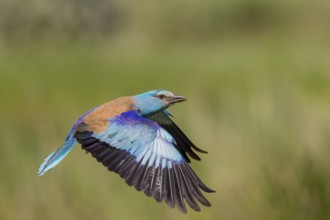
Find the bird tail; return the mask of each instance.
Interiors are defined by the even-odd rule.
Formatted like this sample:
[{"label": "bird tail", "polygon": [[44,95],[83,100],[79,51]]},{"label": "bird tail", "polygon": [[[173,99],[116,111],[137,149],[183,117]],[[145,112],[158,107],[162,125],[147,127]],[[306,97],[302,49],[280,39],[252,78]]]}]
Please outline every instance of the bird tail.
[{"label": "bird tail", "polygon": [[60,162],[64,159],[64,158],[70,151],[76,143],[77,141],[75,137],[74,138],[74,134],[78,125],[83,121],[84,117],[94,110],[96,108],[93,108],[88,111],[78,118],[78,119],[73,126],[64,143],[61,147],[44,159],[43,163],[40,166],[37,172],[39,176],[43,175],[44,173],[53,168]]},{"label": "bird tail", "polygon": [[49,170],[53,168],[60,162],[64,159],[64,158],[70,151],[73,147],[77,141],[74,135],[73,128],[70,133],[67,137],[63,145],[58,149],[45,158],[43,162],[40,166],[37,172],[37,173],[40,177],[42,175]]}]

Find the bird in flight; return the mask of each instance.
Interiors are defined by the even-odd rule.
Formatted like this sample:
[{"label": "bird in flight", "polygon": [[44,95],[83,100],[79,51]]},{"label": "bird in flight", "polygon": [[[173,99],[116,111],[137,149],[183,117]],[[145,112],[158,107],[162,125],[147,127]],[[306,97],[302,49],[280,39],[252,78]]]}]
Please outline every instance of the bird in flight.
[{"label": "bird in flight", "polygon": [[195,152],[207,153],[194,145],[189,139],[172,120],[167,108],[176,103],[186,101],[186,97],[175,95],[167,90],[154,90],[134,96],[121,97],[90,110],[81,116],[74,125],[60,148],[45,158],[37,172],[40,176],[57,165],[70,151],[78,141],[84,150],[89,153],[111,171],[120,175],[129,186],[134,186],[136,190],[144,192],[147,196],[152,197],[158,202],[164,201],[172,208],[176,207],[183,213],[187,212],[185,202],[195,211],[201,211],[198,202],[205,206],[211,206],[210,202],[206,199],[201,190],[208,193],[214,192],[202,182],[189,165],[190,159],[201,160]]}]

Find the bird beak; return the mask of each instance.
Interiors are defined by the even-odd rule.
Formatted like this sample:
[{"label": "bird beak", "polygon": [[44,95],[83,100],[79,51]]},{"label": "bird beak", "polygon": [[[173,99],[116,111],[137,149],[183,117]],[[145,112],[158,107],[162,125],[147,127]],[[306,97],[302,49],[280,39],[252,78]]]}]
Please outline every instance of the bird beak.
[{"label": "bird beak", "polygon": [[171,97],[169,101],[170,103],[171,104],[172,104],[185,101],[188,100],[183,96],[176,95],[172,97]]}]

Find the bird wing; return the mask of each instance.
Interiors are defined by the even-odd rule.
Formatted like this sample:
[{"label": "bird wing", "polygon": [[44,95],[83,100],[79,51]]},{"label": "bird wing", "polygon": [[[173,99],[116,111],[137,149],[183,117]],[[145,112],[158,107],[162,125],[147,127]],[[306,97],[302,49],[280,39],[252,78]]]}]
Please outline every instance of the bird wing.
[{"label": "bird wing", "polygon": [[84,121],[78,125],[75,135],[77,141],[81,143],[82,147],[111,171],[118,173],[125,180],[128,185],[133,186],[139,191],[143,190],[147,196],[151,196],[160,203],[163,199],[171,208],[177,206],[180,211],[186,212],[185,201],[196,211],[200,211],[197,201],[206,206],[211,205],[200,191],[212,192],[197,176],[176,148],[176,142],[170,134],[157,123],[151,120],[141,117],[136,110],[131,110],[120,114],[109,119],[107,128],[102,131],[95,132],[89,128],[89,125]]},{"label": "bird wing", "polygon": [[161,111],[148,117],[149,119],[154,121],[156,122],[170,134],[175,140],[177,144],[175,146],[177,149],[186,160],[186,161],[190,162],[190,160],[187,154],[192,158],[196,160],[200,160],[200,157],[192,150],[203,153],[207,153],[206,151],[202,150],[192,143],[192,142],[183,132],[173,121],[169,116],[170,114],[165,110],[166,111]]}]

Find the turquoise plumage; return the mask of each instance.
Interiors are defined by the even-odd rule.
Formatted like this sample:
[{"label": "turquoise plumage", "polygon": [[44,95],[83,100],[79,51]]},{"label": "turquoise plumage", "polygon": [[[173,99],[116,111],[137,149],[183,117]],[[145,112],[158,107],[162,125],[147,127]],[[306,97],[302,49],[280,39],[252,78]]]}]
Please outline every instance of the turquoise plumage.
[{"label": "turquoise plumage", "polygon": [[206,206],[212,206],[200,191],[209,192],[214,192],[205,185],[188,165],[190,158],[201,160],[194,151],[206,153],[194,145],[171,119],[167,108],[172,105],[187,100],[183,97],[175,95],[171,92],[163,90],[154,90],[139,95],[119,98],[104,104],[87,112],[79,118],[72,128],[64,143],[60,148],[45,159],[38,170],[38,174],[42,175],[57,165],[70,151],[77,141],[85,151],[89,153],[111,171],[117,173],[125,180],[128,185],[133,186],[139,191],[143,191],[147,196],[151,196],[158,202],[164,201],[171,207],[177,207],[183,213],[187,212],[185,201],[193,210],[201,211],[197,201]]}]

